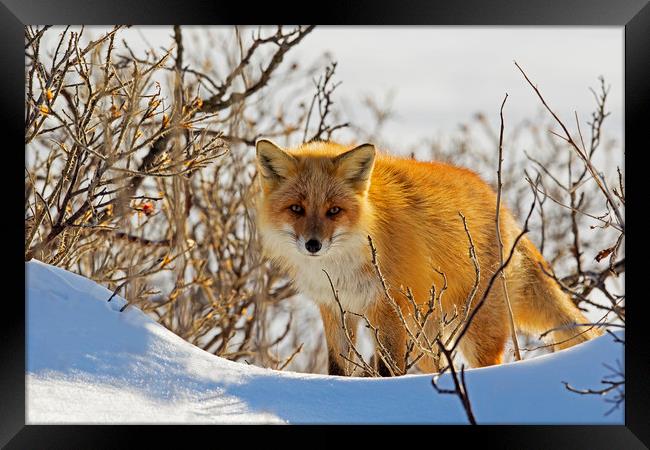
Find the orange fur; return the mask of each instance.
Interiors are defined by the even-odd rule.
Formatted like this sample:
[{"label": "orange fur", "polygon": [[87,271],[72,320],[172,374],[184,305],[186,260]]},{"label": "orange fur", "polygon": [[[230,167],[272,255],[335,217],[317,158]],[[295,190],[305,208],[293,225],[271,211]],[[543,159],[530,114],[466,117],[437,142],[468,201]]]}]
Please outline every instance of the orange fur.
[{"label": "orange fur", "polygon": [[[446,313],[462,307],[475,281],[475,269],[468,255],[468,241],[459,212],[465,216],[474,243],[481,272],[479,289],[474,299],[480,299],[491,276],[500,265],[495,226],[496,193],[471,170],[434,162],[422,162],[377,153],[369,144],[353,149],[329,142],[309,143],[295,149],[283,150],[263,139],[257,145],[262,193],[257,216],[264,252],[293,278],[298,289],[314,299],[321,309],[330,357],[330,373],[344,373],[345,361],[339,356],[347,351],[338,309],[322,269],[328,271],[346,309],[365,315],[380,331],[380,340],[403,367],[406,335],[397,315],[387,304],[370,261],[370,251],[366,236],[370,235],[377,249],[378,261],[393,296],[406,316],[410,307],[399,287],[410,287],[418,304],[427,302],[432,284],[441,289],[444,279],[433,269],[438,269],[446,275],[448,287],[441,300]],[[537,333],[556,327],[587,321],[555,283],[539,268],[546,263],[529,238],[523,237],[505,273],[518,331]],[[461,352],[472,367],[501,363],[505,344],[510,335],[506,308],[500,284],[496,283],[460,345]],[[506,207],[501,207],[501,234],[506,257],[520,229]],[[563,348],[601,334],[593,329],[575,337],[576,327],[552,333],[552,338],[562,342],[557,348]],[[323,249],[315,257],[301,247],[311,238],[322,242]],[[431,358],[422,358],[418,366],[425,371],[438,370]],[[338,214],[328,215],[331,207],[340,207]],[[292,205],[299,205],[300,215],[291,210]],[[428,334],[436,335],[432,324]]]}]

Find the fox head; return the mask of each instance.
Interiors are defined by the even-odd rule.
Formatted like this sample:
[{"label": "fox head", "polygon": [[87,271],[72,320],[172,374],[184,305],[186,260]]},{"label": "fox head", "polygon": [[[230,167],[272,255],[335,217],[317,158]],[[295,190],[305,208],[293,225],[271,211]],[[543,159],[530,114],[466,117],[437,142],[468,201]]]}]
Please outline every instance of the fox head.
[{"label": "fox head", "polygon": [[375,147],[369,143],[350,149],[337,144],[322,142],[307,144],[294,151],[286,151],[269,140],[261,139],[256,144],[258,171],[262,192],[258,223],[266,249],[273,248],[272,253],[295,257],[295,252],[305,257],[316,258],[330,254],[351,240],[365,239],[364,224],[364,210],[367,206],[367,197],[375,159]]}]

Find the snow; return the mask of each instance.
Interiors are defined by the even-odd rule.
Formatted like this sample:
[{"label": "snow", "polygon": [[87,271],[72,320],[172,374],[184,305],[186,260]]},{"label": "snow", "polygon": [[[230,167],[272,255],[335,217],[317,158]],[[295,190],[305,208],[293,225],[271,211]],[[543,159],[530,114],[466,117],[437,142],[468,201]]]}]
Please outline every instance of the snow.
[{"label": "snow", "polygon": [[[431,388],[431,375],[410,375],[391,379],[335,377],[278,371],[232,362],[203,351],[172,333],[131,305],[120,312],[126,301],[117,295],[109,302],[111,291],[83,277],[37,261],[26,262],[27,319],[26,420],[27,424],[114,423],[428,423],[465,424],[467,420],[458,397],[438,394]],[[477,422],[485,424],[517,423],[556,424],[563,423],[600,424],[623,424],[624,414],[622,407],[605,416],[611,407],[602,397],[579,395],[565,390],[562,380],[578,388],[598,388],[600,380],[610,373],[603,363],[614,366],[623,361],[623,349],[609,334],[566,350],[519,362],[466,371],[467,386]],[[452,387],[450,376],[443,374],[438,383],[443,387]]]}]

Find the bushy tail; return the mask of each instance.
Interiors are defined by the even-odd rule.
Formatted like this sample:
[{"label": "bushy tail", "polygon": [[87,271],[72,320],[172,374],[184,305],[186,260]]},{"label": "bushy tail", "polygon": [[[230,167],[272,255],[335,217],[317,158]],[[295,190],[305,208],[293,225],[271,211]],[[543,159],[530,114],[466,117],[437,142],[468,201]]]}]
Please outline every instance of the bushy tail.
[{"label": "bushy tail", "polygon": [[518,260],[513,272],[508,281],[508,290],[512,298],[512,305],[517,328],[536,335],[545,334],[545,340],[553,343],[554,350],[563,349],[588,340],[603,334],[602,328],[590,325],[586,326],[578,325],[590,323],[552,277],[550,268],[540,253],[529,239],[523,238],[518,246],[517,252]]}]

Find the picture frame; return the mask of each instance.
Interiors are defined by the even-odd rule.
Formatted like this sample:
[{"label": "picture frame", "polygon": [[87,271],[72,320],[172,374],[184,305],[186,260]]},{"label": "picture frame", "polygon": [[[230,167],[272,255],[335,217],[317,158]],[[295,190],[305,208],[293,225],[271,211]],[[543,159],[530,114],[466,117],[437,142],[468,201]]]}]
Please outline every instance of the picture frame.
[{"label": "picture frame", "polygon": [[[23,127],[20,123],[24,104],[24,24],[104,24],[131,23],[141,25],[172,23],[193,24],[310,23],[351,25],[420,26],[434,25],[461,26],[617,26],[625,28],[625,148],[633,149],[624,156],[629,194],[632,198],[632,215],[640,214],[641,201],[635,200],[643,190],[636,190],[634,185],[642,175],[639,160],[648,140],[643,140],[650,104],[650,6],[646,0],[628,0],[615,2],[582,0],[513,2],[508,0],[447,2],[408,1],[404,2],[329,2],[325,5],[312,5],[312,12],[307,12],[304,4],[260,4],[253,7],[239,3],[179,1],[133,3],[119,0],[109,2],[68,0],[54,2],[5,0],[2,6],[1,44],[5,69],[2,73],[2,119],[7,136],[17,140]],[[134,445],[134,435],[163,440],[175,433],[195,433],[213,442],[223,433],[223,428],[205,427],[186,429],[178,427],[74,426],[41,426],[25,425],[25,308],[17,296],[6,296],[2,315],[3,329],[0,416],[0,442],[8,448],[93,447]],[[650,444],[650,388],[646,380],[650,358],[648,333],[643,314],[643,298],[632,296],[626,327],[625,361],[626,377],[625,426],[485,426],[464,431],[460,435],[510,448],[647,448]],[[19,168],[11,166],[4,174],[12,192],[19,185]],[[25,279],[18,276],[8,278],[7,283],[19,293],[25,289]],[[458,436],[458,430],[447,426],[445,430],[422,430],[429,436],[440,433]],[[631,265],[631,283],[626,283],[626,291],[635,284],[637,266]],[[641,250],[632,245],[625,256],[633,259]],[[278,428],[265,427],[260,433],[265,439]],[[20,197],[16,192],[10,196],[17,209]],[[7,142],[5,152],[17,153]],[[638,220],[631,219],[633,230],[638,229]],[[322,431],[306,425],[305,431]]]}]

